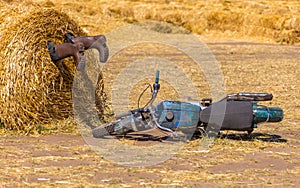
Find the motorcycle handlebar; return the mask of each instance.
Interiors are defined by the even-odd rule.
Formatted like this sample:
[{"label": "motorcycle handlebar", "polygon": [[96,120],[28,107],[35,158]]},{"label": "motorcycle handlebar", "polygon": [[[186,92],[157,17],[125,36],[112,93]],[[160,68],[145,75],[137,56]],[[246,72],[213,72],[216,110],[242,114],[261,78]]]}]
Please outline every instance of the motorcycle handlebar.
[{"label": "motorcycle handlebar", "polygon": [[116,115],[116,119],[120,119],[124,117],[129,116],[133,114],[142,112],[146,112],[150,113],[151,118],[155,125],[157,127],[162,130],[170,132],[176,136],[178,134],[172,130],[168,128],[162,126],[158,123],[154,114],[155,112],[152,108],[153,103],[156,98],[158,92],[160,88],[159,79],[159,72],[157,69],[156,74],[155,83],[153,84],[153,88],[152,97],[148,105],[148,107],[142,108],[140,108],[123,113],[119,114]]},{"label": "motorcycle handlebar", "polygon": [[159,82],[159,73],[161,73],[157,70],[156,72],[156,76],[155,83],[158,84]]},{"label": "motorcycle handlebar", "polygon": [[157,69],[156,73],[156,77],[155,82],[153,85],[153,93],[152,94],[154,99],[156,96],[156,95],[158,92],[160,88],[159,79],[159,72]]}]

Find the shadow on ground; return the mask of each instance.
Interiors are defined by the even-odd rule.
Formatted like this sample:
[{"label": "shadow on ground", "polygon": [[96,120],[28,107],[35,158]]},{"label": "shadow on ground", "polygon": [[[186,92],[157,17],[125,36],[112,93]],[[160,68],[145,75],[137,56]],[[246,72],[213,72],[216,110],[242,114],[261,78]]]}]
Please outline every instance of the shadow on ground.
[{"label": "shadow on ground", "polygon": [[[245,134],[235,133],[226,134],[222,133],[224,134],[219,135],[219,138],[224,139],[236,140],[243,141],[252,141],[259,140],[265,142],[273,142],[284,143],[288,140],[283,138],[279,135],[274,134],[258,133],[253,133],[249,135],[246,132]],[[170,136],[160,136],[151,134],[139,133],[130,133],[132,134],[122,135],[115,135],[115,138],[119,139],[124,138],[129,140],[142,141],[160,141],[160,142],[165,140],[174,141],[184,141],[184,139],[182,138],[178,140],[179,139],[171,139]]]},{"label": "shadow on ground", "polygon": [[131,140],[140,141],[161,141],[168,138],[168,137],[155,136],[155,135],[148,134],[142,133],[144,134],[137,134],[139,133],[135,134],[131,133],[132,134],[122,135],[116,135],[115,137],[119,139],[123,138]]},{"label": "shadow on ground", "polygon": [[220,135],[220,138],[223,139],[225,139],[240,140],[245,141],[253,141],[258,140],[266,142],[287,142],[287,139],[282,138],[280,135],[273,134],[259,133],[253,133],[249,135],[247,134],[224,134]]}]

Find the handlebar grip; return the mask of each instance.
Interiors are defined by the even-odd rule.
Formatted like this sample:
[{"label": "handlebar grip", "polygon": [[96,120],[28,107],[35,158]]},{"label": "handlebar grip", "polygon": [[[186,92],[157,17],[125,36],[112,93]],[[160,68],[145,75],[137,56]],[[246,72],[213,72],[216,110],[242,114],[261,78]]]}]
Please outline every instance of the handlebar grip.
[{"label": "handlebar grip", "polygon": [[116,115],[116,119],[119,119],[126,116],[129,116],[133,113],[130,111],[122,113]]},{"label": "handlebar grip", "polygon": [[159,75],[160,71],[158,69],[156,72],[156,76],[155,83],[158,84],[159,82]]}]

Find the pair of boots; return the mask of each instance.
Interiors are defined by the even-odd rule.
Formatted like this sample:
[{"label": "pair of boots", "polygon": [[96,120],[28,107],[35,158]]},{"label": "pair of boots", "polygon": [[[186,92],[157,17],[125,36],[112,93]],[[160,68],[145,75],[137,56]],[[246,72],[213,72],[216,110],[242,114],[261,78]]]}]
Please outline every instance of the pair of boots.
[{"label": "pair of boots", "polygon": [[106,62],[108,58],[109,54],[109,50],[107,45],[106,44],[106,38],[104,35],[90,36],[77,37],[75,36],[71,33],[66,33],[65,36],[66,43],[60,44],[55,44],[50,41],[48,41],[47,45],[49,54],[50,54],[51,59],[56,65],[61,72],[64,70],[63,65],[63,59],[68,57],[73,56],[77,70],[81,71],[84,70],[86,62],[86,57],[85,59],[84,51],[90,48],[94,48],[98,50],[99,54],[99,58],[100,62]]}]

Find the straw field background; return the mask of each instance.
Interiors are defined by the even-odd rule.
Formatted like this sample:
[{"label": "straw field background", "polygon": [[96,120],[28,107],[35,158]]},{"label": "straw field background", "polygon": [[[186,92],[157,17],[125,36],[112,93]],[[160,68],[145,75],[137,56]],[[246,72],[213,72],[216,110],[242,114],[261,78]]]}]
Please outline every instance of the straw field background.
[{"label": "straw field background", "polygon": [[[0,0],[0,120],[1,127],[0,149],[0,187],[102,187],[150,187],[154,186],[179,187],[266,187],[270,186],[285,187],[300,187],[299,175],[300,171],[300,117],[300,91],[299,87],[300,61],[300,2],[296,0],[265,1],[261,0],[219,0],[203,1],[181,0],[113,0],[109,1],[97,0],[60,1],[56,0]],[[206,44],[216,57],[223,74],[227,93],[246,91],[274,93],[274,101],[263,103],[270,106],[281,106],[286,116],[281,123],[259,125],[250,138],[239,132],[225,132],[216,140],[208,153],[189,152],[199,149],[200,140],[191,141],[177,154],[169,160],[155,166],[143,168],[135,168],[119,166],[94,153],[80,136],[73,118],[72,95],[72,86],[75,69],[72,57],[64,61],[68,71],[62,74],[51,61],[46,48],[47,39],[57,43],[63,43],[63,33],[72,32],[77,35],[92,35],[108,33],[119,27],[143,21],[162,21],[168,23],[147,26],[159,32],[190,32],[196,34]],[[203,75],[193,67],[191,61],[175,50],[165,46],[158,48],[154,45],[143,46],[135,45],[123,51],[109,60],[100,75],[98,91],[100,110],[100,115],[110,117],[112,83],[122,68],[132,61],[131,57],[160,55],[165,58],[170,58],[187,73],[201,94],[198,98],[209,96],[208,86]],[[177,99],[177,94],[171,86],[163,82],[160,97],[167,99]],[[136,98],[148,80],[143,80],[134,86],[130,94],[131,105],[136,107]],[[125,144],[141,145],[138,141],[124,139]]]}]

